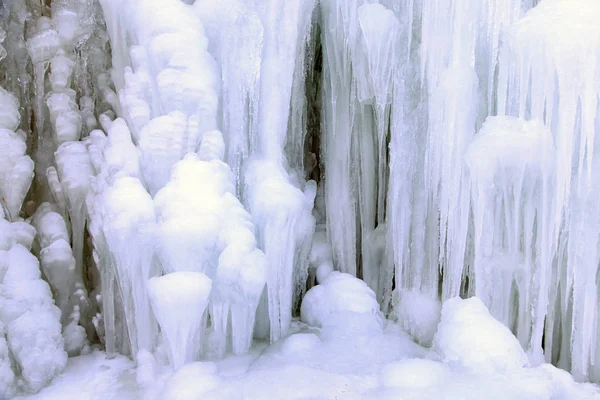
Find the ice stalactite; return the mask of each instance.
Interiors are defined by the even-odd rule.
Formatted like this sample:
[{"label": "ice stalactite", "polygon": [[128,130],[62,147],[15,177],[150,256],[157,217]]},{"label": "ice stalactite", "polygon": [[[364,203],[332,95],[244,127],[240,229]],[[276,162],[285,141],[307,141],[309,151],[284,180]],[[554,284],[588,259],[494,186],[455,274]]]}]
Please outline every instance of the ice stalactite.
[{"label": "ice stalactite", "polygon": [[197,339],[202,333],[201,324],[211,291],[211,280],[201,272],[174,272],[161,277],[151,278],[148,284],[150,299],[154,312],[157,317],[162,328],[162,333],[170,349],[169,358],[172,366],[176,371],[186,363],[194,360],[198,351]]},{"label": "ice stalactite", "polygon": [[394,74],[399,47],[400,23],[392,11],[381,5],[373,4],[364,4],[358,8],[358,23],[360,31],[354,62],[357,86],[358,113],[357,140],[357,162],[360,173],[358,184],[358,193],[361,233],[362,277],[377,294],[380,301],[384,292],[391,291],[391,279],[380,282],[380,275],[384,277],[389,262],[381,256],[385,253],[386,201],[389,174],[388,157],[389,114],[391,110],[392,90],[392,78]]},{"label": "ice stalactite", "polygon": [[[294,80],[304,73],[303,65],[297,61],[310,32],[314,1],[309,0],[290,2],[273,0],[268,2],[260,14],[264,30],[264,39],[262,52],[257,150],[254,158],[247,163],[244,186],[244,195],[247,206],[254,219],[257,229],[258,242],[265,253],[267,272],[266,300],[260,304],[257,332],[264,334],[268,325],[269,340],[275,341],[284,336],[289,328],[294,303],[298,304],[308,275],[308,255],[315,222],[311,213],[316,192],[315,182],[305,182],[303,178],[294,178],[296,172],[285,169],[288,164],[284,150],[290,122],[290,104],[294,91]],[[291,126],[291,130],[304,129],[300,126]],[[285,240],[281,240],[281,232],[286,232]],[[268,309],[268,323],[264,320]],[[263,201],[266,196],[270,201]]]},{"label": "ice stalactite", "polygon": [[[298,303],[305,286],[308,268],[308,254],[314,221],[310,213],[314,196],[314,185],[305,183],[301,170],[296,172],[297,163],[286,159],[284,148],[289,132],[301,136],[305,128],[303,97],[305,66],[305,49],[311,30],[314,1],[283,2],[269,1],[262,7],[236,1],[227,2],[219,11],[209,1],[197,1],[194,6],[204,23],[210,41],[208,49],[220,65],[222,84],[220,120],[227,149],[225,159],[233,170],[237,192],[252,215],[256,229],[259,247],[264,251],[267,268],[267,287],[257,315],[257,334],[276,340],[287,332],[294,303]],[[254,182],[259,175],[269,181],[259,185],[250,185],[248,181]],[[282,242],[277,232],[288,231],[291,236]],[[274,200],[267,205],[258,201],[263,195]],[[287,25],[285,30],[278,29],[283,22]],[[238,316],[248,311],[236,310]],[[232,260],[233,254],[228,252],[227,259]],[[301,142],[299,147],[303,152],[304,146]],[[301,159],[303,154],[293,154]]]},{"label": "ice stalactite", "polygon": [[11,221],[16,221],[19,217],[21,206],[30,187],[34,171],[34,162],[26,153],[27,148],[25,132],[16,130],[20,120],[17,99],[13,95],[0,87],[0,102],[2,109],[0,116],[0,193],[2,206],[6,218]]},{"label": "ice stalactite", "polygon": [[[312,235],[314,230],[314,219],[311,212],[316,192],[316,185],[312,181],[307,183],[303,191],[291,184],[289,176],[283,168],[274,161],[268,160],[253,159],[248,164],[245,176],[245,190],[248,207],[257,226],[258,243],[265,253],[267,268],[266,304],[261,304],[263,314],[268,308],[268,322],[258,317],[258,332],[264,334],[268,327],[270,341],[274,341],[285,335],[290,326],[294,304],[302,293],[308,274],[308,259]],[[267,201],[261,194],[270,193]]]},{"label": "ice stalactite", "polygon": [[106,186],[97,201],[96,211],[102,214],[102,233],[108,248],[108,254],[99,254],[100,257],[110,257],[112,272],[108,272],[115,280],[122,301],[132,356],[136,357],[139,349],[154,350],[157,328],[148,303],[146,281],[158,273],[153,266],[153,231],[156,219],[152,199],[138,179],[118,173]]},{"label": "ice stalactite", "polygon": [[[549,0],[543,1],[507,30],[501,51],[498,85],[498,113],[541,120],[550,128],[556,145],[554,192],[557,207],[547,229],[554,231],[556,247],[553,261],[545,266],[549,275],[545,290],[549,292],[548,311],[545,322],[545,339],[546,359],[572,371],[577,380],[600,379],[596,358],[599,352],[597,342],[598,319],[596,315],[598,254],[595,249],[599,231],[594,221],[596,205],[590,194],[599,171],[596,163],[598,124],[598,52],[600,48],[600,31],[596,22],[600,14],[600,7],[596,2],[583,0],[574,1]],[[537,341],[541,341],[540,325],[542,321],[540,315],[535,322]],[[559,18],[561,22],[558,28],[554,25]]]},{"label": "ice stalactite", "polygon": [[225,134],[226,144],[226,155],[225,160],[231,167],[234,173],[237,194],[241,194],[243,179],[242,166],[249,155],[256,150],[258,137],[261,56],[263,45],[264,29],[258,12],[249,5],[236,1],[227,2],[217,7],[211,0],[199,0],[194,3],[194,9],[205,25],[207,38],[209,39],[208,50],[219,64],[221,71],[221,101],[222,105],[219,118],[221,129]]},{"label": "ice stalactite", "polygon": [[321,3],[323,59],[323,80],[322,93],[324,137],[322,141],[322,150],[325,170],[324,177],[327,226],[327,233],[332,245],[334,262],[337,270],[357,275],[357,251],[356,198],[352,190],[355,166],[351,163],[352,145],[352,136],[355,114],[355,107],[353,93],[355,89],[352,75],[351,61],[358,34],[357,8],[360,3],[355,0],[349,1],[328,0]]},{"label": "ice stalactite", "polygon": [[[439,288],[438,270],[443,271],[442,295],[443,299],[458,296],[462,279],[468,222],[468,183],[464,178],[462,161],[469,139],[474,135],[477,112],[476,104],[478,80],[473,63],[476,41],[477,17],[479,13],[478,2],[464,3],[451,1],[432,3],[424,2],[422,20],[423,34],[421,55],[425,73],[424,77],[428,95],[428,122],[424,164],[424,191],[422,195],[427,201],[422,220],[424,236],[415,238],[413,245],[422,241],[418,246],[424,250],[423,255],[413,254],[413,274],[407,287],[418,288],[436,298]],[[445,22],[448,15],[452,16],[450,22]]]},{"label": "ice stalactite", "polygon": [[381,301],[390,303],[393,271],[392,253],[386,249],[387,235],[386,221],[390,213],[387,203],[390,171],[388,160],[388,147],[393,119],[392,115],[395,77],[402,67],[398,60],[406,56],[404,20],[399,19],[400,8],[360,2],[345,2],[329,1],[321,5],[322,21],[323,67],[322,98],[323,134],[321,154],[325,169],[324,180],[328,237],[332,244],[334,263],[337,269],[364,278]]},{"label": "ice stalactite", "polygon": [[551,224],[553,213],[553,190],[554,169],[552,162],[555,155],[554,143],[550,132],[541,121],[525,121],[507,117],[490,117],[470,145],[466,157],[471,179],[471,197],[474,219],[474,259],[469,268],[470,292],[481,299],[495,318],[513,329],[523,346],[531,351],[534,358],[539,360],[542,355],[542,336],[548,301],[548,287],[553,248],[555,244],[554,230]]}]

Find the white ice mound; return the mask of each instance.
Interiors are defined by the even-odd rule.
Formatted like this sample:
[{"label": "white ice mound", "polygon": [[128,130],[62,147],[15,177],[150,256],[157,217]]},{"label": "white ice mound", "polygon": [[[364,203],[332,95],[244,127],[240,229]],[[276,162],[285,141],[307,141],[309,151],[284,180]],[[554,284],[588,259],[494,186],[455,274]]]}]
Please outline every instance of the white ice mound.
[{"label": "white ice mound", "polygon": [[212,287],[212,281],[205,275],[198,272],[174,272],[161,277],[153,277],[148,282],[148,292],[153,311],[161,327],[165,341],[170,349],[169,355],[170,363],[176,371],[187,362],[193,361],[199,350],[198,346],[201,323],[204,311],[208,304],[208,300]]},{"label": "white ice mound", "polygon": [[441,305],[439,299],[432,299],[431,296],[424,294],[417,290],[401,289],[394,291],[393,306],[393,316],[407,333],[408,333],[420,344],[424,346],[431,346],[441,315]]},{"label": "white ice mound", "polygon": [[465,300],[456,297],[443,302],[442,317],[433,341],[433,348],[443,361],[452,364],[456,364],[474,372],[499,373],[526,366],[527,358],[519,342],[510,330],[492,317],[483,303],[476,296]]},{"label": "white ice mound", "polygon": [[222,385],[222,380],[217,374],[217,366],[211,362],[196,362],[185,365],[181,368],[172,376],[167,380],[161,393],[157,400],[197,400],[204,399],[207,394]]},{"label": "white ice mound", "polygon": [[365,282],[350,275],[351,274],[341,273],[336,271],[331,273],[325,281],[309,290],[304,297],[301,306],[301,320],[312,326],[321,327],[328,324],[337,314],[349,312],[359,314],[371,314],[375,316],[380,314],[380,308],[374,292],[367,286]]}]

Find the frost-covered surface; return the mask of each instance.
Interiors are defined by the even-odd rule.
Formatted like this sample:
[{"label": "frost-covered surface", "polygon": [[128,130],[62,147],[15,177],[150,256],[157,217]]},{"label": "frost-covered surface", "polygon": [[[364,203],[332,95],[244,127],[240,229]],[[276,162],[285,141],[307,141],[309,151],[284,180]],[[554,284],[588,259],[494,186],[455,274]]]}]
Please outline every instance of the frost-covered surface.
[{"label": "frost-covered surface", "polygon": [[[384,327],[367,323],[359,330],[348,326],[338,326],[338,334],[331,338],[321,331],[293,321],[290,336],[268,347],[262,343],[257,343],[246,356],[230,356],[218,362],[196,362],[188,364],[175,373],[163,368],[138,368],[137,374],[131,362],[120,356],[112,360],[106,360],[102,351],[70,359],[64,374],[38,395],[17,398],[23,400],[50,400],[73,396],[84,399],[95,398],[162,400],[221,399],[235,400],[246,399],[384,399],[459,399],[586,400],[599,398],[600,390],[597,386],[575,383],[568,373],[546,364],[533,368],[518,368],[506,371],[466,370],[456,364],[438,361],[436,353],[416,345],[395,324],[388,324]],[[453,299],[448,310],[457,318],[461,312],[473,325],[462,324],[461,332],[467,334],[474,328],[479,333],[486,333],[478,328],[489,326],[491,318],[481,303],[462,304]],[[459,346],[454,353],[465,358],[473,357],[473,349]],[[488,337],[489,351],[492,344],[501,346],[502,337]],[[512,344],[519,346],[518,341],[512,336]],[[152,383],[140,385],[140,381]]]}]

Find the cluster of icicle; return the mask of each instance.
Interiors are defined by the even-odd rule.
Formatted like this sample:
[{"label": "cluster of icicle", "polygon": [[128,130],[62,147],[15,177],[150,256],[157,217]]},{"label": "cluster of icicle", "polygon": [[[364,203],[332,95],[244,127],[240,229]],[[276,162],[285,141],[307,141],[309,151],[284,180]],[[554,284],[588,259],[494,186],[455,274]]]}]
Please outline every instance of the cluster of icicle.
[{"label": "cluster of icicle", "polygon": [[[600,228],[594,188],[600,172],[597,168],[598,100],[600,30],[595,22],[600,15],[600,6],[591,0],[548,0],[523,2],[519,0],[375,2],[326,0],[321,2],[323,61],[322,110],[325,142],[320,155],[325,164],[324,188],[328,231],[336,268],[362,277],[377,293],[383,308],[403,309],[401,303],[415,289],[433,299],[445,300],[458,295],[480,297],[495,317],[511,328],[535,363],[548,361],[570,370],[578,380],[600,380],[599,357],[598,277]],[[391,297],[392,277],[395,281],[396,295]]]},{"label": "cluster of icicle", "polygon": [[[2,83],[7,90],[0,88],[0,191],[2,207],[0,214],[0,337],[1,369],[0,398],[8,398],[19,392],[39,391],[64,369],[68,356],[75,356],[89,351],[88,338],[97,334],[91,319],[97,308],[92,296],[88,296],[88,277],[84,270],[85,225],[86,221],[85,200],[91,174],[85,143],[78,140],[96,125],[92,84],[89,79],[103,64],[102,28],[96,22],[98,8],[87,2],[63,0],[53,2],[50,8],[41,4],[22,2],[8,2],[0,7],[0,67]],[[28,69],[34,72],[32,78],[27,73]]]},{"label": "cluster of icicle", "polygon": [[[252,9],[236,2],[219,5],[224,12],[229,4],[234,15],[214,13],[209,2],[196,2],[193,8],[178,1],[132,1],[127,4],[106,0],[101,1],[111,40],[117,116],[122,118],[107,122],[108,140],[99,135],[96,149],[103,160],[89,204],[95,251],[102,277],[106,351],[130,351],[135,358],[140,350],[152,351],[166,345],[170,363],[175,368],[201,357],[222,357],[228,350],[238,355],[248,351],[255,335],[277,340],[289,329],[293,309],[299,302],[308,274],[308,255],[315,222],[311,213],[317,186],[289,174],[283,152],[288,128],[288,106],[293,89],[298,30],[309,30],[312,8],[295,1],[284,7],[297,30],[278,36],[274,19],[267,24],[261,19],[272,15],[281,5],[273,1],[268,10]],[[127,343],[114,343],[117,333],[124,323],[129,339]],[[287,68],[280,68],[277,48],[286,49]],[[242,47],[232,32],[238,33],[247,43]],[[161,13],[167,6],[168,19]],[[162,341],[156,336],[160,326]],[[260,75],[272,77],[259,80]]]}]

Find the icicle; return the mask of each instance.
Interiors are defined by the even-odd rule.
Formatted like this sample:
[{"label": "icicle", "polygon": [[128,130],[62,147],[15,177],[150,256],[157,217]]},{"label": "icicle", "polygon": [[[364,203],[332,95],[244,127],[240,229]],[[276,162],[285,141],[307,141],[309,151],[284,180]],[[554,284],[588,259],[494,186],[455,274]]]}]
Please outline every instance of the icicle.
[{"label": "icicle", "polygon": [[523,346],[531,350],[534,358],[540,359],[544,319],[548,305],[549,272],[552,262],[555,231],[547,226],[553,214],[552,198],[554,171],[552,163],[555,152],[551,132],[539,121],[525,121],[507,117],[490,117],[469,147],[466,157],[472,182],[471,191],[474,219],[474,262],[470,271],[470,277],[474,283],[473,293],[482,299],[489,309],[491,314],[508,326],[516,319],[516,333]]},{"label": "icicle", "polygon": [[[506,31],[499,63],[498,109],[500,114],[533,116],[544,120],[551,130],[556,144],[557,153],[554,165],[556,172],[554,198],[556,202],[553,218],[548,222],[547,229],[554,231],[556,246],[556,266],[548,280],[556,289],[551,292],[549,303],[553,308],[556,303],[559,308],[550,312],[546,322],[546,360],[571,369],[577,380],[589,379],[593,356],[597,351],[597,342],[594,337],[596,323],[588,319],[595,314],[595,301],[597,285],[592,277],[598,265],[596,251],[584,244],[596,240],[600,231],[591,220],[596,204],[588,197],[597,173],[596,147],[599,90],[594,84],[599,78],[598,60],[600,45],[600,29],[595,21],[600,17],[600,7],[596,2],[587,0],[566,1],[554,0],[540,3]],[[550,335],[549,330],[561,326],[561,335]],[[549,26],[560,19],[562,29],[553,29]],[[558,353],[561,359],[554,359]]]},{"label": "icicle", "polygon": [[155,314],[160,324],[164,339],[170,350],[169,355],[171,365],[175,371],[188,362],[192,361],[197,352],[194,338],[198,337],[203,313],[208,304],[208,300],[212,286],[211,280],[203,274],[196,272],[176,272],[160,277],[153,277],[148,283],[149,297]]}]

